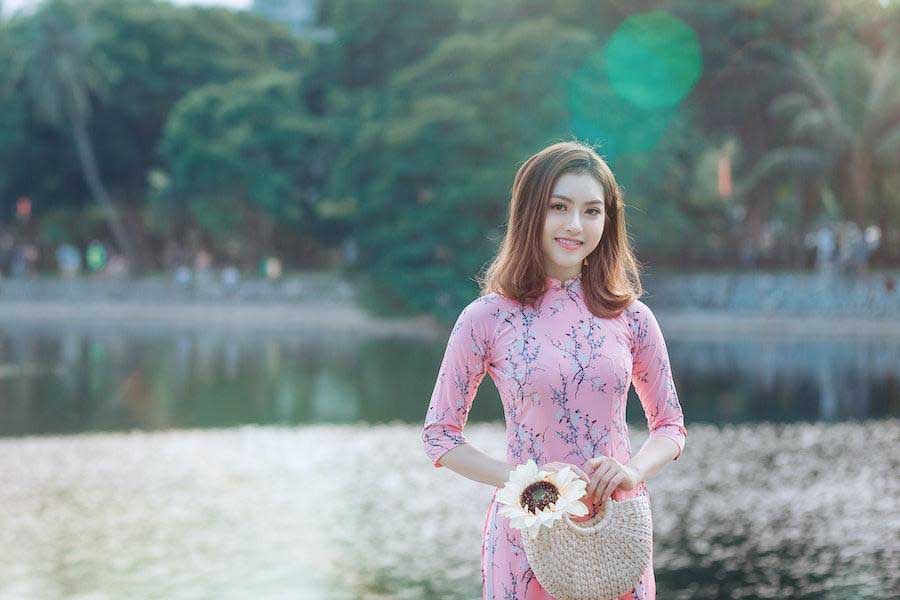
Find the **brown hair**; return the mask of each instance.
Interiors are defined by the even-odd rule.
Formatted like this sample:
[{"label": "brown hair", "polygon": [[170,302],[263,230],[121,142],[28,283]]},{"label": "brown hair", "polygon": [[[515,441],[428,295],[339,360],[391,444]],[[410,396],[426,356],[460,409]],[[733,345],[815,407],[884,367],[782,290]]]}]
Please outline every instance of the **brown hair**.
[{"label": "brown hair", "polygon": [[557,179],[566,172],[592,174],[603,187],[605,201],[605,218],[604,229],[600,242],[587,258],[587,264],[582,266],[581,280],[585,304],[589,311],[598,317],[611,318],[618,316],[622,310],[643,294],[639,273],[641,265],[634,255],[626,231],[623,196],[611,170],[594,148],[579,141],[565,141],[550,145],[525,161],[518,170],[511,191],[506,232],[498,253],[486,270],[485,275],[477,279],[483,295],[494,292],[531,306],[547,289],[541,241],[550,195]]}]

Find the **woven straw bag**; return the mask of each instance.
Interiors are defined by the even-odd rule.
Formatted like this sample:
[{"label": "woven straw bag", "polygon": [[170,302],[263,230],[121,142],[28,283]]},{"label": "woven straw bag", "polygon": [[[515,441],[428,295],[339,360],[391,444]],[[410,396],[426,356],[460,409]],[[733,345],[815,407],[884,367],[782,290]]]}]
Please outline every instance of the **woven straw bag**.
[{"label": "woven straw bag", "polygon": [[533,540],[526,530],[522,532],[523,545],[529,564],[540,584],[558,600],[614,600],[635,588],[651,558],[652,550],[652,517],[648,497],[644,494],[621,500],[607,499],[604,510],[585,521],[573,522],[568,513],[548,528],[543,526]]}]

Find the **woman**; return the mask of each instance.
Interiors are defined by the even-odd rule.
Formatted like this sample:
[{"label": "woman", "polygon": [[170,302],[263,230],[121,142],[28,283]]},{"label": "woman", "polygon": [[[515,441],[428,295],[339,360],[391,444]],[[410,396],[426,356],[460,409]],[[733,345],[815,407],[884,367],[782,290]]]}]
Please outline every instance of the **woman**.
[{"label": "woman", "polygon": [[[451,332],[424,423],[423,445],[435,468],[445,466],[466,477],[496,487],[483,527],[482,566],[483,598],[549,599],[527,563],[519,530],[509,527],[509,518],[500,515],[496,494],[516,466],[532,459],[543,469],[553,471],[568,465],[588,484],[583,500],[590,510],[584,521],[595,515],[610,497],[619,501],[648,491],[644,482],[681,454],[687,434],[660,327],[650,309],[637,298],[643,293],[636,261],[627,238],[621,192],[606,162],[591,148],[579,142],[563,142],[549,146],[523,163],[514,180],[506,236],[482,283],[482,294],[463,310]],[[486,372],[490,374],[500,394],[506,420],[507,460],[496,460],[468,443],[462,431],[478,387]],[[629,383],[633,383],[647,418],[650,436],[637,453],[632,454],[624,415]],[[634,589],[620,598],[631,600],[656,598],[652,560]]]}]

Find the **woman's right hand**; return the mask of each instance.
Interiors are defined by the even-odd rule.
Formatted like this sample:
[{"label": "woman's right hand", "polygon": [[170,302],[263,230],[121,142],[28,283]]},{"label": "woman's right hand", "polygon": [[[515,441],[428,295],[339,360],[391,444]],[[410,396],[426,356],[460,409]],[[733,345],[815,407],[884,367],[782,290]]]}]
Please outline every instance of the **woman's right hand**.
[{"label": "woman's right hand", "polygon": [[[590,477],[580,468],[573,464],[555,461],[540,465],[539,469],[552,472],[559,471],[568,466],[580,479],[585,481],[586,485],[591,484]],[[588,509],[589,513],[583,517],[571,516],[572,521],[579,521],[589,519],[593,508],[593,502],[585,490],[585,494],[579,499]]]}]

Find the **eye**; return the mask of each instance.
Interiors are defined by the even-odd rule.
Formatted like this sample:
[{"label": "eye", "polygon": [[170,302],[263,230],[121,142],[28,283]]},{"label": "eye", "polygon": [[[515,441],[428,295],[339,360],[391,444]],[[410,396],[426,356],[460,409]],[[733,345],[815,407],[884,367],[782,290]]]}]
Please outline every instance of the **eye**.
[{"label": "eye", "polygon": [[[568,207],[564,204],[560,203],[551,204],[551,208],[556,209],[565,209]],[[602,214],[602,209],[592,208],[587,210],[588,212],[595,215],[599,215]]]}]

